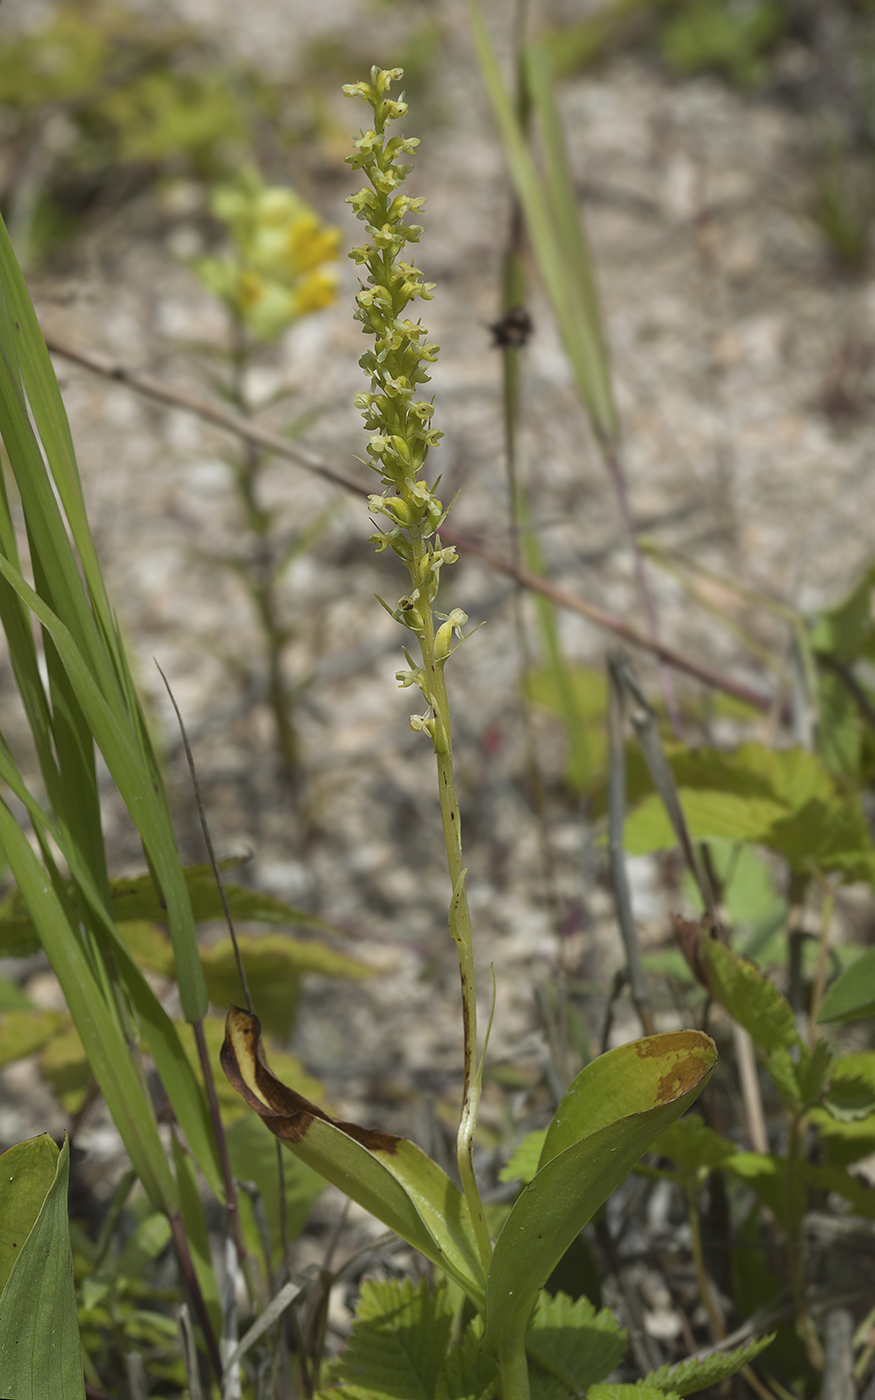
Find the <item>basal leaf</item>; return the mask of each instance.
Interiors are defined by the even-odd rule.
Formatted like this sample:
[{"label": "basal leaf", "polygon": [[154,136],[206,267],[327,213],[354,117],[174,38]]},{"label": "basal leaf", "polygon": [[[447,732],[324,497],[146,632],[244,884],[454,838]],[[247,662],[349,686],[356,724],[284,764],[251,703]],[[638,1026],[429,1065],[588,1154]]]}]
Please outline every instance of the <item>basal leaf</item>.
[{"label": "basal leaf", "polygon": [[650,1387],[655,1387],[666,1395],[674,1393],[682,1397],[695,1394],[718,1384],[748,1365],[773,1342],[774,1333],[754,1340],[735,1350],[716,1352],[702,1359],[692,1359],[673,1366],[665,1366],[647,1375],[643,1383]]},{"label": "basal leaf", "polygon": [[57,1157],[54,1175],[35,1220],[0,1294],[0,1394],[7,1400],[28,1400],[51,1396],[53,1400],[84,1400],[85,1395],[68,1228],[67,1199],[69,1172],[69,1144],[67,1140]]},{"label": "basal leaf", "polygon": [[444,1172],[412,1142],[384,1132],[336,1120],[275,1077],[265,1062],[258,1019],[234,1007],[228,1015],[221,1061],[227,1078],[279,1139],[307,1164],[446,1271],[482,1310],[484,1281],[473,1224],[464,1196]]},{"label": "basal leaf", "polygon": [[708,985],[712,995],[764,1050],[769,1051],[798,1044],[794,1013],[789,1004],[774,985],[754,964],[740,957],[724,944],[714,939],[703,937],[700,948]]},{"label": "basal leaf", "polygon": [[702,1087],[716,1062],[716,1050],[710,1038],[698,1031],[680,1031],[651,1036],[619,1047],[591,1061],[574,1079],[559,1104],[546,1136],[539,1166],[543,1166],[559,1153],[605,1126],[675,1101],[696,1085]]},{"label": "basal leaf", "polygon": [[558,1380],[573,1394],[581,1394],[590,1385],[603,1379],[618,1365],[628,1346],[627,1334],[609,1309],[596,1310],[588,1299],[583,1297],[573,1301],[561,1292],[551,1298],[545,1294],[540,1294],[526,1341],[527,1354],[548,1374]]},{"label": "basal leaf", "polygon": [[41,1210],[56,1173],[59,1151],[53,1140],[46,1133],[12,1147],[0,1155],[0,1295]]},{"label": "basal leaf", "polygon": [[539,1292],[577,1234],[616,1186],[621,1182],[657,1136],[689,1107],[705,1084],[717,1060],[712,1040],[698,1032],[680,1032],[647,1038],[593,1061],[575,1079],[561,1102],[543,1147],[540,1170],[520,1194],[496,1243],[487,1281],[485,1345],[501,1357],[513,1354],[523,1336]]}]

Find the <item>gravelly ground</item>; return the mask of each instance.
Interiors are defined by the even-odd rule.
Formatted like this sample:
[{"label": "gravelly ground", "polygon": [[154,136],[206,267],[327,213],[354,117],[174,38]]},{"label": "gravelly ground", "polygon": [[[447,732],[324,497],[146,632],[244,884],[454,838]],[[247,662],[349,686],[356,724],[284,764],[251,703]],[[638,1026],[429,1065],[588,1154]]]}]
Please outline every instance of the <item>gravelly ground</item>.
[{"label": "gravelly ground", "polygon": [[[202,859],[186,773],[152,657],[164,667],[191,731],[218,849],[253,852],[248,879],[357,930],[356,951],[381,974],[355,986],[311,985],[293,1047],[328,1082],[337,1105],[425,1139],[430,1117],[412,1091],[449,1106],[458,1082],[459,1028],[432,764],[422,739],[406,730],[410,694],[395,688],[401,637],[372,595],[400,589],[384,556],[374,556],[363,506],[287,464],[270,469],[270,495],[288,524],[301,528],[332,500],[337,508],[315,547],[289,571],[284,603],[297,630],[289,652],[290,675],[307,683],[296,711],[302,762],[293,793],[278,778],[250,607],[235,577],[203,558],[235,549],[240,526],[223,459],[228,439],[189,416],[152,405],[58,360],[101,559],[166,744],[183,855]],[[562,107],[602,287],[625,433],[625,454],[634,511],[658,542],[780,601],[810,609],[840,597],[870,555],[875,479],[869,469],[873,390],[864,366],[851,413],[838,424],[823,409],[855,347],[866,350],[875,303],[875,283],[838,280],[805,213],[809,187],[805,119],[764,99],[744,98],[705,78],[673,86],[653,66],[627,58],[562,87]],[[451,665],[458,767],[482,973],[494,959],[499,992],[493,1054],[537,1069],[546,1052],[531,989],[554,978],[558,965],[605,988],[622,959],[590,827],[561,791],[562,739],[549,716],[533,719],[549,795],[548,822],[563,939],[545,901],[537,829],[522,781],[523,735],[510,585],[471,560],[454,570],[444,596],[486,625]],[[440,116],[431,130],[414,107],[405,126],[424,137],[410,189],[428,197],[419,263],[438,290],[424,317],[443,351],[434,375],[447,495],[460,489],[454,522],[506,546],[507,495],[502,455],[499,357],[489,348],[508,213],[507,180],[466,34],[463,6],[435,5],[448,36],[428,110]],[[195,250],[202,226],[197,214],[168,217],[147,197],[92,233],[71,264],[35,277],[32,291],[47,331],[203,393],[204,383],[179,343],[223,336],[223,320],[173,252]],[[591,439],[545,304],[532,292],[536,333],[527,352],[525,468],[549,573],[557,582],[624,617],[639,618],[615,501]],[[360,387],[359,332],[349,316],[355,275],[349,265],[338,305],[294,330],[267,359],[258,392],[293,383],[301,406],[320,406],[305,440],[350,474],[363,441],[351,395]],[[359,26],[358,49],[380,20],[362,3],[177,1],[176,13],[216,30],[228,47],[283,69],[305,36]],[[762,666],[667,574],[651,571],[663,633],[676,647],[761,685]],[[662,867],[633,862],[637,907],[648,943],[665,939],[667,908],[678,904]],[[309,191],[351,243],[355,226],[341,200],[352,187],[339,149],[322,155],[319,181],[305,171]],[[765,607],[740,605],[715,582],[708,599],[746,625],[764,650],[779,659],[787,639]],[[33,1078],[26,1065],[3,1074],[2,1137],[23,1135]],[[609,640],[576,615],[562,616],[562,643],[575,661],[599,666]],[[119,874],[140,867],[133,836],[108,795],[109,827]],[[97,1115],[82,1143],[102,1159],[112,1139]],[[33,1128],[63,1126],[62,1116],[39,1098]],[[337,99],[336,122],[356,126],[364,110]],[[597,994],[584,1001],[597,1039],[604,1005]],[[614,1041],[635,1033],[634,1019],[620,1011]],[[498,1097],[486,1101],[486,1122],[501,1125]],[[653,685],[654,666],[642,657],[640,672]]]}]

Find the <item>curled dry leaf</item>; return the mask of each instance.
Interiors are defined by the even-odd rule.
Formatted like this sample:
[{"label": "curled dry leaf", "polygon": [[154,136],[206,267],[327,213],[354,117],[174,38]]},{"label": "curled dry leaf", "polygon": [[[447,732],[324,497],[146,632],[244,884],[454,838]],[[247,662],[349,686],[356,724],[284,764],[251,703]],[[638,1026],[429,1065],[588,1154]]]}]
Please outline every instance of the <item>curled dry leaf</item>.
[{"label": "curled dry leaf", "polygon": [[369,1150],[395,1154],[402,1139],[380,1130],[369,1130],[352,1123],[337,1120],[278,1079],[268,1067],[261,1039],[261,1026],[258,1018],[232,1006],[226,1021],[226,1033],[220,1056],[222,1067],[229,1081],[264,1120],[274,1135],[290,1144],[301,1143],[315,1119],[330,1124]]}]

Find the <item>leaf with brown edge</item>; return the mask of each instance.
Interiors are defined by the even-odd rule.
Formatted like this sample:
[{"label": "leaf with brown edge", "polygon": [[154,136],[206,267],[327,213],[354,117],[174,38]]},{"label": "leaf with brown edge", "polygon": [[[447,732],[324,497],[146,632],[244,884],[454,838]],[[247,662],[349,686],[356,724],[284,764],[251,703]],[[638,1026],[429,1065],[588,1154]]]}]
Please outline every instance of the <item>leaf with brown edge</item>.
[{"label": "leaf with brown edge", "polygon": [[479,1259],[473,1222],[463,1194],[444,1172],[411,1141],[379,1130],[339,1121],[283,1083],[270,1070],[263,1050],[259,1019],[234,1006],[228,1013],[221,1062],[227,1078],[251,1107],[262,1117],[269,1129],[301,1159],[454,1278],[482,1312],[485,1299],[485,1279]]}]

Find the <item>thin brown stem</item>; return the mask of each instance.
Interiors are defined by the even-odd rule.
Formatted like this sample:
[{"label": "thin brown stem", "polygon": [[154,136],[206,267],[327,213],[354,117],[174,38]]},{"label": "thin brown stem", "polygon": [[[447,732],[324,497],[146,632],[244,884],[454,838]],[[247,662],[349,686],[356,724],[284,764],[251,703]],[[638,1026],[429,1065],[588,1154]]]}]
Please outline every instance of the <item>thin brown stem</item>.
[{"label": "thin brown stem", "polygon": [[[551,583],[548,579],[495,554],[477,540],[443,527],[441,533],[443,542],[482,560],[492,569],[511,578],[526,589],[546,597],[560,607],[580,614],[593,624],[656,656],[669,666],[766,714],[774,712],[775,698],[722,673],[649,636],[619,618]],[[291,461],[348,492],[367,499],[371,485],[359,483],[328,466],[319,454],[196,396],[180,390],[152,376],[141,374],[100,354],[75,347],[53,336],[45,339],[49,350],[109,379],[127,384],[131,389],[157,401],[181,408],[243,439],[249,439],[279,457]],[[783,722],[790,716],[786,705],[780,705],[779,716]]]}]

